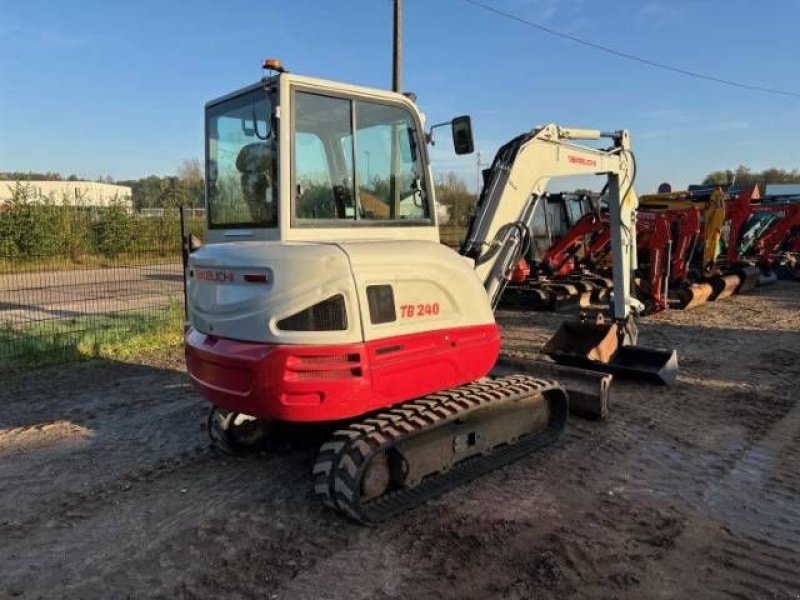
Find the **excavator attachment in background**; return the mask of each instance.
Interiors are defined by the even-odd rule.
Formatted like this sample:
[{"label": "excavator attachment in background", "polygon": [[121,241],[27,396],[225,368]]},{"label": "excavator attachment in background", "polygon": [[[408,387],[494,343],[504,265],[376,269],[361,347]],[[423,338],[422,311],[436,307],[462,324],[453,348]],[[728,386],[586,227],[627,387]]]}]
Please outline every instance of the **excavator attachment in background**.
[{"label": "excavator attachment in background", "polygon": [[520,373],[539,378],[558,381],[567,391],[569,398],[569,409],[570,413],[592,420],[605,420],[610,415],[610,389],[613,378],[611,374],[562,365],[552,362],[534,359],[515,353],[501,354],[491,374],[497,376]]},{"label": "excavator attachment in background", "polygon": [[580,321],[565,321],[543,348],[543,353],[549,356],[558,363],[581,368],[601,371],[623,378],[639,380],[662,385],[671,385],[677,380],[678,366],[677,351],[646,348],[635,345],[635,338],[626,340],[623,333],[615,322],[607,322],[600,316],[597,320],[585,318]]},{"label": "excavator attachment in background", "polygon": [[[603,172],[607,178],[607,196],[614,296],[608,323],[601,315],[595,320],[583,318],[577,321],[565,321],[544,347],[543,352],[560,364],[611,373],[618,376],[666,384],[676,381],[678,365],[676,352],[637,347],[638,327],[635,317],[645,307],[632,296],[633,278],[637,266],[636,253],[637,246],[635,216],[639,204],[634,185],[636,167],[628,133],[623,131],[605,133],[600,131],[547,127],[534,132],[538,145],[531,144],[532,151],[516,158],[513,169],[504,172],[492,167],[494,178],[487,180],[476,213],[476,219],[485,217],[484,204],[491,195],[485,192],[502,181],[517,174],[531,180],[531,185],[525,186],[516,181],[517,194],[526,194],[535,198],[541,197],[549,178],[541,175],[560,176],[581,174],[581,167],[588,167],[590,172]],[[599,151],[575,144],[575,140],[595,139],[610,138],[613,142],[611,148]],[[533,210],[525,210],[517,222],[528,223]],[[519,255],[507,259],[506,274]],[[562,147],[567,155],[567,161],[560,160]]]},{"label": "excavator attachment in background", "polygon": [[670,304],[672,306],[674,300],[674,307],[684,310],[690,310],[704,304],[710,300],[714,293],[714,288],[709,282],[703,282],[699,283],[692,283],[686,286],[671,291]]}]

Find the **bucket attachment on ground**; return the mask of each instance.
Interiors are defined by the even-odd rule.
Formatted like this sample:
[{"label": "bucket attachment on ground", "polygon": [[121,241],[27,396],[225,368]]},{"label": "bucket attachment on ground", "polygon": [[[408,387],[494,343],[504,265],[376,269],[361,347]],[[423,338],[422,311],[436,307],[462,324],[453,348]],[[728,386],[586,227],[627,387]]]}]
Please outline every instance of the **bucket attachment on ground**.
[{"label": "bucket attachment on ground", "polygon": [[587,307],[590,303],[591,295],[591,291],[584,291],[581,286],[577,286],[572,282],[566,283],[553,282],[544,284],[544,289],[550,294],[552,311],[567,311],[575,309]]},{"label": "bucket attachment on ground", "polygon": [[624,346],[619,344],[618,327],[615,323],[608,323],[585,321],[565,321],[556,333],[544,346],[543,352],[560,364],[605,372],[621,377],[665,385],[673,384],[677,380],[678,362],[676,351],[644,348],[637,346]]},{"label": "bucket attachment on ground", "polygon": [[770,285],[774,283],[779,279],[778,275],[775,271],[771,271],[768,273],[760,273],[758,280],[758,286]]},{"label": "bucket attachment on ground", "polygon": [[753,289],[759,285],[761,274],[761,270],[755,266],[740,266],[733,269],[733,273],[739,277],[741,281],[740,284],[736,290],[736,293],[745,293]]},{"label": "bucket attachment on ground", "polygon": [[712,293],[709,300],[714,301],[722,300],[734,294],[739,287],[742,280],[739,275],[733,274],[727,275],[719,275],[708,280],[713,289]]},{"label": "bucket attachment on ground", "polygon": [[569,412],[587,419],[602,420],[608,418],[610,410],[610,388],[613,376],[609,374],[580,368],[561,365],[552,362],[517,356],[502,354],[491,373],[500,376],[515,373],[523,373],[540,378],[556,380],[567,389],[569,400]]},{"label": "bucket attachment on ground", "polygon": [[508,286],[504,291],[499,304],[500,308],[519,308],[533,310],[542,310],[549,309],[551,304],[550,294],[545,290],[535,286],[527,284],[523,284],[519,286]]},{"label": "bucket attachment on ground", "polygon": [[713,287],[707,283],[694,283],[690,285],[671,290],[671,300],[676,300],[676,308],[688,310],[704,304],[707,302],[713,293]]},{"label": "bucket attachment on ground", "polygon": [[607,363],[611,360],[618,348],[618,328],[615,322],[610,323],[587,321],[571,321],[564,321],[551,339],[545,345],[542,351],[552,357],[558,362],[563,362],[554,357],[557,355],[581,357],[586,360],[594,362]]}]

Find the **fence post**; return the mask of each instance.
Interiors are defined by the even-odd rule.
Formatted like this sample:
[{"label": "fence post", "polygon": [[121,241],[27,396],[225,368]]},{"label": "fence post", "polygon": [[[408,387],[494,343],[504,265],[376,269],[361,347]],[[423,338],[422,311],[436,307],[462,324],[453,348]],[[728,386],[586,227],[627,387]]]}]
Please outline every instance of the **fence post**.
[{"label": "fence post", "polygon": [[181,242],[182,274],[183,295],[184,303],[184,313],[185,319],[187,322],[189,317],[188,312],[187,282],[188,260],[190,249],[190,236],[187,232],[185,209],[184,204],[179,207],[180,220]]}]

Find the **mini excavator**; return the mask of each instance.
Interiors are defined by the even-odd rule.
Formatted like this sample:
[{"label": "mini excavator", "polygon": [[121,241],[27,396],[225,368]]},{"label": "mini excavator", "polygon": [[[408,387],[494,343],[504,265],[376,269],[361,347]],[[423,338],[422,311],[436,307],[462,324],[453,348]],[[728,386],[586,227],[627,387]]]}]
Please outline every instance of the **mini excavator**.
[{"label": "mini excavator", "polygon": [[[276,61],[264,62],[269,72],[261,81],[206,104],[206,243],[189,255],[187,271],[189,321],[185,333],[186,364],[193,384],[212,404],[208,422],[210,439],[225,451],[246,450],[267,435],[271,423],[329,423],[339,427],[322,447],[313,469],[314,490],[325,504],[362,523],[381,522],[465,481],[518,458],[556,439],[566,423],[569,400],[562,384],[523,372],[489,376],[497,361],[502,338],[492,309],[530,240],[525,224],[551,177],[581,174],[597,174],[608,178],[617,299],[608,324],[589,323],[590,335],[602,337],[607,363],[614,359],[606,343],[635,344],[630,283],[635,242],[633,176],[634,160],[627,131],[608,133],[546,125],[517,137],[499,150],[485,181],[477,208],[460,254],[440,244],[432,175],[426,145],[434,140],[412,98],[402,94],[290,74]],[[474,151],[469,116],[449,121],[457,155]],[[612,146],[602,150],[576,145],[574,140],[609,138]],[[555,351],[575,359],[575,336],[562,334],[567,343]],[[572,330],[579,336],[584,323],[574,323]]]},{"label": "mini excavator", "polygon": [[[739,264],[734,261],[720,262],[720,245],[726,224],[729,237],[738,238],[738,232],[746,220],[751,201],[759,198],[757,186],[747,190],[733,191],[727,195],[718,187],[641,196],[641,206],[648,210],[675,210],[691,208],[702,209],[702,263],[694,272],[694,282],[675,290],[676,305],[683,309],[690,309],[710,301],[722,300],[736,293],[744,293],[754,288],[758,284],[759,270]],[[744,204],[748,211],[741,208]]]}]

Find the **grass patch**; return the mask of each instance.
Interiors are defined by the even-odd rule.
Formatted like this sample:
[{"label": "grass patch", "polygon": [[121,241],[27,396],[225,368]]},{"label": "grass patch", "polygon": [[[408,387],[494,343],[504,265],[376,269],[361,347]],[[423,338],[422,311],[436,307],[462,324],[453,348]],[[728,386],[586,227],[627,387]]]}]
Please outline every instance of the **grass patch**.
[{"label": "grass patch", "polygon": [[176,248],[153,253],[127,253],[112,257],[100,255],[82,255],[74,258],[68,257],[50,257],[9,259],[0,257],[0,275],[16,274],[43,271],[68,271],[92,268],[104,268],[158,265],[181,263],[181,248]]},{"label": "grass patch", "polygon": [[141,356],[170,352],[181,347],[183,340],[183,328],[184,318],[182,305],[171,305],[157,310],[135,311],[103,315],[93,315],[42,323],[31,324],[24,328],[0,326],[0,370],[33,367],[85,359],[106,359],[129,361]]}]

